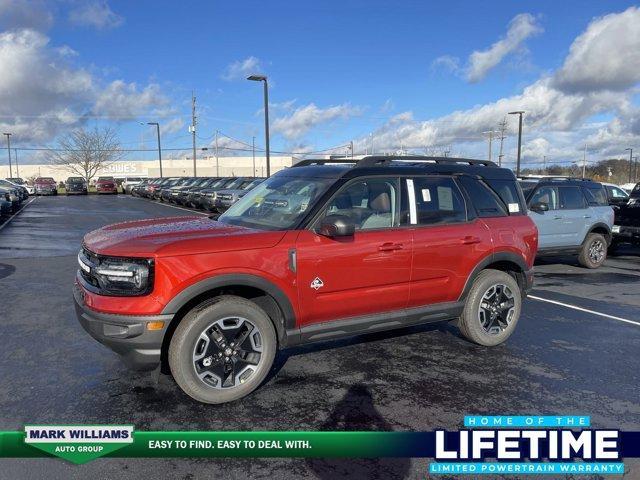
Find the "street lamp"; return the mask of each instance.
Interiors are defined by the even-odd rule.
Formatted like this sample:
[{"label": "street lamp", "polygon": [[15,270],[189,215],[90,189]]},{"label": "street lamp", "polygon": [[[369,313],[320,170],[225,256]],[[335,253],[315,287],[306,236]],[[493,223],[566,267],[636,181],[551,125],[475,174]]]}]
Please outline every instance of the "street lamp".
[{"label": "street lamp", "polygon": [[633,182],[632,181],[632,176],[633,152],[633,148],[626,148],[625,151],[629,151],[629,183]]},{"label": "street lamp", "polygon": [[[157,144],[158,148],[159,162],[160,178],[163,178],[162,165],[162,153],[161,149],[160,130],[159,123],[157,122],[147,122],[146,124],[151,126],[155,126],[156,127],[157,137]],[[142,122],[139,124],[144,125]]]},{"label": "street lamp", "polygon": [[270,160],[269,137],[269,128],[268,105],[268,81],[266,76],[262,75],[250,75],[246,80],[255,81],[262,81],[264,86],[264,100],[265,122],[265,138],[266,160],[266,176],[269,177],[270,175]]},{"label": "street lamp", "polygon": [[12,172],[11,152],[10,141],[10,137],[13,133],[3,133],[7,138],[7,145],[8,157],[9,161],[10,173],[9,177],[11,178],[13,177]]},{"label": "street lamp", "polygon": [[508,112],[508,114],[513,115],[519,115],[519,129],[518,134],[517,155],[516,172],[516,176],[520,176],[521,153],[521,149],[522,127],[522,117],[525,112],[523,111],[514,111],[512,112]]}]

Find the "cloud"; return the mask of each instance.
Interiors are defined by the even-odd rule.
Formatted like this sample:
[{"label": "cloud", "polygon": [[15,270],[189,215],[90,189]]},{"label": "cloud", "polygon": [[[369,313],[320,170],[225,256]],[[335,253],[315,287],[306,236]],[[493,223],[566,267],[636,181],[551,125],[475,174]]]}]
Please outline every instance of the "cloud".
[{"label": "cloud", "polygon": [[567,92],[590,92],[602,90],[622,91],[640,82],[640,8],[632,7],[621,13],[611,14],[593,20],[584,32],[572,44],[568,55],[555,77],[555,87]]},{"label": "cloud", "polygon": [[467,69],[465,75],[468,81],[474,83],[480,81],[508,55],[520,49],[526,39],[543,31],[537,22],[535,17],[527,13],[516,15],[510,22],[505,37],[499,40],[486,50],[480,51],[475,51],[469,56]]},{"label": "cloud", "polygon": [[151,112],[167,104],[167,99],[161,92],[159,86],[154,84],[143,87],[117,80],[107,84],[90,72],[71,63],[76,57],[63,47],[52,46],[46,34],[29,29],[18,29],[0,33],[0,63],[3,67],[3,72],[0,76],[0,131],[9,131],[15,134],[14,140],[23,144],[31,142],[45,143],[51,140],[60,132],[83,125],[90,116],[96,115],[108,120],[119,121],[128,116],[133,117]]},{"label": "cloud", "polygon": [[460,59],[457,57],[449,55],[445,55],[438,57],[432,62],[431,67],[432,70],[443,70],[449,73],[456,73],[460,72]]},{"label": "cloud", "polygon": [[290,140],[298,139],[306,134],[313,128],[320,124],[332,121],[340,118],[345,119],[362,114],[362,109],[358,107],[354,107],[347,103],[329,107],[324,109],[317,107],[313,102],[305,106],[299,107],[289,115],[278,118],[273,122],[272,129],[272,133],[280,133],[286,138]]},{"label": "cloud", "polygon": [[99,93],[96,99],[93,112],[99,115],[105,115],[113,119],[135,118],[142,112],[146,112],[153,108],[167,105],[168,99],[161,93],[159,85],[155,84],[151,84],[141,89],[134,83],[127,83],[121,80],[115,80]]},{"label": "cloud", "polygon": [[184,129],[186,123],[183,117],[175,117],[167,121],[160,123],[160,130],[162,135],[167,134],[175,133]]},{"label": "cloud", "polygon": [[224,72],[221,76],[222,79],[229,81],[243,79],[252,74],[261,73],[263,70],[261,61],[257,57],[251,56],[243,60],[236,61],[227,66]]},{"label": "cloud", "polygon": [[54,15],[50,9],[50,5],[44,0],[0,0],[0,29],[10,30],[13,29],[27,28],[40,31],[44,31],[51,27],[54,21]]},{"label": "cloud", "polygon": [[82,3],[74,8],[69,13],[69,21],[73,24],[85,27],[92,27],[101,30],[115,28],[121,26],[124,22],[124,18],[112,11],[107,1],[96,0]]}]

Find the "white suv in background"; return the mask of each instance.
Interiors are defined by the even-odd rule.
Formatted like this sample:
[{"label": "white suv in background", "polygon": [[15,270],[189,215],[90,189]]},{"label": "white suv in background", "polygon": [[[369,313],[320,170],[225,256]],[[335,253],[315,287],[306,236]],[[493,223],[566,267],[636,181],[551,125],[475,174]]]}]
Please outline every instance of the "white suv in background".
[{"label": "white suv in background", "polygon": [[144,179],[141,177],[126,177],[122,183],[122,188],[124,193],[129,194],[131,193],[131,188],[136,185],[140,183]]}]

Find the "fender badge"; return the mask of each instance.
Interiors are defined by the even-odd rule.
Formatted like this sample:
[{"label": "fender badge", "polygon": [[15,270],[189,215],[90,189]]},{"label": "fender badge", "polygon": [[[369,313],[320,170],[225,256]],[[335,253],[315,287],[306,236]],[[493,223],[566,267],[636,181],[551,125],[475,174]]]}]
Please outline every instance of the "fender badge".
[{"label": "fender badge", "polygon": [[323,281],[318,277],[317,277],[311,282],[310,287],[316,290],[316,291],[323,287],[324,285]]}]

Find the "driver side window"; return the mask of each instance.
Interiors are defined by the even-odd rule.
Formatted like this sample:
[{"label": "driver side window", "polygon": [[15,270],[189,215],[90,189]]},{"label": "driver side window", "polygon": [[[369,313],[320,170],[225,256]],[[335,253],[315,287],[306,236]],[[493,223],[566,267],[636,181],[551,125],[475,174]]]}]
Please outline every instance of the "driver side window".
[{"label": "driver side window", "polygon": [[355,224],[356,230],[369,230],[395,227],[399,225],[399,195],[398,180],[394,178],[370,178],[356,181],[342,188],[327,206],[321,218],[333,215],[339,215],[349,217]]}]

